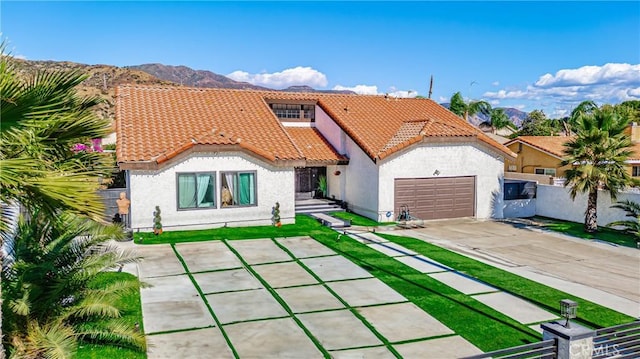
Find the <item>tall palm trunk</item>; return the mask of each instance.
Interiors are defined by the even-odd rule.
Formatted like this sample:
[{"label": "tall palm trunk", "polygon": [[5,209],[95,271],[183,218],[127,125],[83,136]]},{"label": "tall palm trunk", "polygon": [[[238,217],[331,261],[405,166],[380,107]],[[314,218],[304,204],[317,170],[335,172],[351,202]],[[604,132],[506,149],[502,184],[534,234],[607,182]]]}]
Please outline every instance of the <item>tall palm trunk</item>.
[{"label": "tall palm trunk", "polygon": [[598,191],[597,187],[590,189],[588,196],[587,208],[585,216],[585,221],[584,225],[585,231],[589,233],[593,233],[597,231],[597,201]]}]

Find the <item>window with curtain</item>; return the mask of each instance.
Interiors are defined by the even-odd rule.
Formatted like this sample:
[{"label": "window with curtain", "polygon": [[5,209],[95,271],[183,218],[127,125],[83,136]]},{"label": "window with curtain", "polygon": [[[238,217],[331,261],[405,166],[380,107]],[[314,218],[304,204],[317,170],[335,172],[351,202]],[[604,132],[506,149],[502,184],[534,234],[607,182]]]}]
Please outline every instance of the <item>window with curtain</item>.
[{"label": "window with curtain", "polygon": [[222,207],[235,206],[252,206],[257,205],[256,192],[256,172],[221,172],[221,203]]},{"label": "window with curtain", "polygon": [[177,176],[177,195],[178,209],[215,208],[215,173],[179,173]]}]

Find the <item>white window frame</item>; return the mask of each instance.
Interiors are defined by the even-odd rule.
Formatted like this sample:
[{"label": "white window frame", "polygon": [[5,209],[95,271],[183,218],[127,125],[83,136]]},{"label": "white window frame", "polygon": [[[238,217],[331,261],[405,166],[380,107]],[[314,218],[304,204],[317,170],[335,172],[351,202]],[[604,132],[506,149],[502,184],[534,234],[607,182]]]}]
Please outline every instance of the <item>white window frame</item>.
[{"label": "white window frame", "polygon": [[640,165],[633,165],[632,168],[632,177],[640,177]]}]

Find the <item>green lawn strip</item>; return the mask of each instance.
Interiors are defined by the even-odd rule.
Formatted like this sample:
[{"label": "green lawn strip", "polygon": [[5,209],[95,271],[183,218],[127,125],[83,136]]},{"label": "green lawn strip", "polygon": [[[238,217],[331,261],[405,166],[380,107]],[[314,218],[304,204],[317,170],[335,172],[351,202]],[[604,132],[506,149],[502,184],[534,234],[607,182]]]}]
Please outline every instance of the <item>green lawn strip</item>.
[{"label": "green lawn strip", "polygon": [[633,318],[605,307],[539,283],[450,251],[432,244],[413,238],[382,234],[377,235],[426,256],[436,261],[448,266],[508,293],[526,300],[550,312],[559,314],[559,301],[563,299],[571,299],[579,303],[578,320],[589,327],[600,328],[631,322]]},{"label": "green lawn strip", "polygon": [[266,280],[262,278],[226,240],[222,240],[227,246],[239,259],[247,271],[251,272],[251,275],[260,281],[263,286],[276,300],[285,310],[289,315],[310,339],[319,350],[321,351],[325,358],[332,358],[328,351],[324,348],[320,342],[295,315],[289,306],[269,284]]},{"label": "green lawn strip", "polygon": [[378,222],[354,213],[341,211],[339,212],[332,212],[328,214],[331,216],[342,219],[351,221],[351,224],[355,226],[362,226],[373,227],[380,226],[393,225],[393,222]]},{"label": "green lawn strip", "polygon": [[[359,312],[345,301],[318,276],[290,251],[284,246],[276,240],[273,241],[283,250],[293,257],[294,257],[296,262],[306,271],[312,276],[328,291],[337,299],[342,303],[342,305],[361,321],[397,358],[401,358],[401,355],[392,347],[390,342],[375,329]],[[335,311],[335,308],[330,310],[326,310],[314,311],[314,313],[329,311]]]},{"label": "green lawn strip", "polygon": [[136,244],[156,244],[207,241],[227,239],[231,240],[244,239],[275,238],[302,236],[310,235],[317,232],[322,229],[317,220],[305,215],[296,215],[296,224],[287,224],[280,227],[270,226],[240,227],[226,227],[203,230],[181,231],[164,231],[163,234],[157,236],[150,232],[144,232],[134,233],[134,239]]},{"label": "green lawn strip", "polygon": [[[136,359],[142,359],[147,358],[146,352],[140,352],[130,348],[107,345],[85,344],[80,344],[77,353],[78,358],[96,359],[113,358]],[[122,315],[120,319],[133,327],[138,322],[141,331],[143,326],[140,296],[140,291],[134,293],[128,293],[117,302],[113,304],[122,309]],[[119,281],[139,281],[136,277],[130,274],[121,272],[105,272],[98,275],[91,285],[97,287],[103,287]]]},{"label": "green lawn strip", "polygon": [[633,248],[637,248],[637,239],[632,235],[615,229],[603,227],[598,227],[598,232],[594,233],[586,233],[584,230],[584,225],[581,223],[557,220],[544,217],[536,217],[537,220],[542,223],[542,228],[572,236],[584,239],[598,240],[613,243],[619,245]]},{"label": "green lawn strip", "polygon": [[180,254],[177,250],[174,243],[171,246],[177,258],[181,263],[184,268],[186,273],[190,279],[200,296],[214,320],[216,325],[220,331],[224,338],[228,346],[232,352],[235,358],[240,358],[235,348],[231,342],[224,329],[221,323],[215,314],[206,297],[202,290],[193,276],[190,271],[186,263]]},{"label": "green lawn strip", "polygon": [[540,334],[528,327],[468,296],[386,255],[372,249],[363,244],[348,237],[342,236],[342,240],[336,241],[337,232],[314,236],[314,238],[360,266],[382,281],[455,332],[482,350],[488,351],[540,341]]}]

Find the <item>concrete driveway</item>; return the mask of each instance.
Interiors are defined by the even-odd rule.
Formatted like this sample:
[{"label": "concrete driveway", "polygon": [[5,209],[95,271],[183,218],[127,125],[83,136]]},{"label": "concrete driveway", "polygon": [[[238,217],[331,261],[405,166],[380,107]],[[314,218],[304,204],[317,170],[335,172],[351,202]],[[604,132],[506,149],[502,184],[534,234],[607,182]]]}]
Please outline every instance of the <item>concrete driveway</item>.
[{"label": "concrete driveway", "polygon": [[144,329],[147,336],[149,359],[172,358],[321,358],[395,358],[397,354],[404,358],[424,358],[426,353],[440,353],[439,357],[457,357],[479,354],[480,350],[365,270],[309,237],[183,243],[173,246],[165,245],[137,246],[144,259],[137,268],[140,279],[153,286],[141,289]]},{"label": "concrete driveway", "polygon": [[634,317],[640,317],[640,250],[632,248],[615,246],[607,243],[584,240],[546,231],[518,223],[458,219],[426,222],[426,228],[421,229],[388,231],[390,234],[403,235],[421,239],[530,279],[534,280],[621,312]]}]

